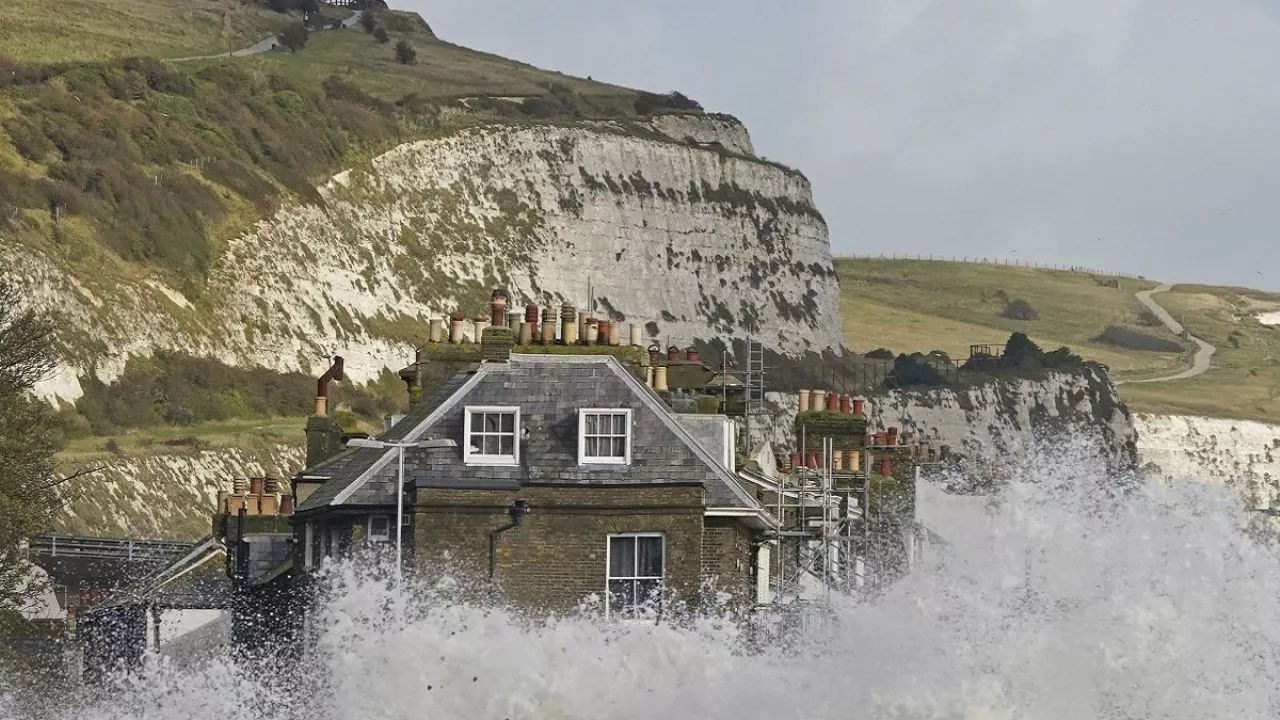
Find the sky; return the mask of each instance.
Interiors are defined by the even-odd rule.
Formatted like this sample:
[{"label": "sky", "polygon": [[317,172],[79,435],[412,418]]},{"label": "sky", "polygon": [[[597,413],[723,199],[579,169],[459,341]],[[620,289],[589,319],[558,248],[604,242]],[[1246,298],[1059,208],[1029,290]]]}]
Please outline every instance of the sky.
[{"label": "sky", "polygon": [[443,39],[568,73],[655,91],[680,90],[713,111],[733,113],[747,124],[759,154],[801,169],[811,180],[817,205],[827,220],[834,253],[969,256],[1095,267],[1168,281],[1231,284],[1280,291],[1280,3],[1273,0],[823,0],[554,0],[391,0],[394,8],[418,11]]}]

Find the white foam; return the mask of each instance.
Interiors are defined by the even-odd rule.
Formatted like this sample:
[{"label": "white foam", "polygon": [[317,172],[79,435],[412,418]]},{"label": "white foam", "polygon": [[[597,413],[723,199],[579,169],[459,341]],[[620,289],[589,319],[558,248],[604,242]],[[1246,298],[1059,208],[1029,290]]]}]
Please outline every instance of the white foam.
[{"label": "white foam", "polygon": [[690,623],[611,626],[579,616],[532,624],[508,613],[441,601],[424,588],[396,594],[383,583],[347,569],[320,622],[319,642],[306,675],[317,683],[289,691],[271,685],[270,672],[244,676],[220,658],[197,670],[178,670],[156,661],[129,683],[62,717],[74,720],[217,717],[227,720],[304,718],[320,720],[465,718],[472,720],[759,718],[779,719],[926,718],[1077,720],[1083,718],[1263,720],[1279,706],[1280,556],[1241,530],[1248,519],[1231,488],[1200,482],[1152,482],[1121,494],[1116,481],[1096,475],[1097,463],[1086,450],[1075,461],[1045,455],[1019,461],[1018,481],[988,510],[950,529],[947,554],[930,559],[876,601],[842,603],[827,634],[807,638],[794,653],[746,652],[738,627],[709,618]]}]

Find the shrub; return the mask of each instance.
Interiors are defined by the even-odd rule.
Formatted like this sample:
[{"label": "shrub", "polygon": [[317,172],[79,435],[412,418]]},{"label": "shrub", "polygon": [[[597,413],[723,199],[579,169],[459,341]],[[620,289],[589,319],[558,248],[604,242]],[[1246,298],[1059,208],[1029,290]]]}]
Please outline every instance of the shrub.
[{"label": "shrub", "polygon": [[373,35],[377,42],[384,44],[389,42],[390,38],[388,33],[384,28],[378,27],[373,31]]},{"label": "shrub", "polygon": [[642,115],[649,114],[662,109],[689,110],[702,110],[702,105],[677,91],[663,95],[642,91],[637,96],[634,102],[635,113]]},{"label": "shrub", "polygon": [[412,64],[416,63],[416,52],[412,46],[405,40],[400,40],[395,47],[395,56],[397,61],[402,64]]},{"label": "shrub", "polygon": [[894,354],[889,350],[885,348],[879,348],[869,352],[864,356],[868,359],[885,360],[891,360],[895,358]]},{"label": "shrub", "polygon": [[294,24],[284,29],[277,37],[281,44],[292,52],[294,52],[304,47],[310,34],[303,24]]},{"label": "shrub", "polygon": [[1179,352],[1183,349],[1181,345],[1171,340],[1157,337],[1125,327],[1112,325],[1108,327],[1093,340],[1097,342],[1133,350],[1156,352]]},{"label": "shrub", "polygon": [[1004,318],[1022,321],[1030,321],[1038,319],[1038,314],[1027,301],[1020,299],[1014,299],[1007,303],[1001,313]]},{"label": "shrub", "polygon": [[375,14],[371,11],[364,11],[361,16],[360,23],[366,34],[372,34],[377,26],[377,18]]},{"label": "shrub", "polygon": [[904,354],[897,357],[894,362],[894,367],[884,381],[885,386],[891,388],[920,387],[935,387],[944,384],[944,378],[930,362],[921,354],[917,353],[910,356]]},{"label": "shrub", "polygon": [[1138,312],[1137,319],[1138,324],[1145,327],[1163,327],[1163,324],[1160,320],[1150,309],[1144,307]]}]

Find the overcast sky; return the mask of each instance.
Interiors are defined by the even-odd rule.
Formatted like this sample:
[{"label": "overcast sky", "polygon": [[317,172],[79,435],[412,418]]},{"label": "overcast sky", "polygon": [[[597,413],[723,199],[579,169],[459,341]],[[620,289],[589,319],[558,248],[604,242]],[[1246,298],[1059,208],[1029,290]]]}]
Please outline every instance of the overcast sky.
[{"label": "overcast sky", "polygon": [[420,12],[443,39],[565,72],[657,91],[680,89],[712,110],[733,113],[749,125],[758,153],[801,169],[810,178],[836,254],[895,252],[1018,258],[1142,273],[1159,279],[1280,288],[1280,2],[1257,0],[869,0],[553,0],[392,0],[393,6]]}]

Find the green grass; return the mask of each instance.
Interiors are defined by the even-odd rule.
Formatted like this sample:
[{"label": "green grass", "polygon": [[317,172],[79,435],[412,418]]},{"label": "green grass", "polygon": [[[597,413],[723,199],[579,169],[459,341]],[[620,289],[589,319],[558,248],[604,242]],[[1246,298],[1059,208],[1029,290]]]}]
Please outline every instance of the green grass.
[{"label": "green grass", "polygon": [[[969,344],[1002,344],[1013,330],[1022,330],[1046,350],[1065,344],[1086,359],[1107,363],[1116,380],[1135,380],[1174,374],[1188,367],[1190,353],[1166,353],[1126,349],[1092,342],[1109,325],[1127,326],[1162,339],[1181,341],[1166,330],[1143,325],[1133,293],[1157,285],[1147,280],[1117,279],[1120,288],[1107,288],[1087,274],[1017,267],[913,260],[837,259],[846,343],[862,353],[881,346],[897,352],[944,350],[955,358],[967,357]],[[1190,414],[1280,422],[1280,327],[1264,327],[1254,317],[1261,312],[1280,310],[1280,295],[1241,288],[1180,285],[1153,297],[1193,334],[1218,347],[1211,369],[1204,376],[1165,383],[1126,383],[1119,386],[1120,397],[1136,412]],[[1023,298],[1038,312],[1038,320],[1020,321],[1000,317],[1004,302],[997,290],[1010,299]]]},{"label": "green grass", "polygon": [[[1093,341],[1110,325],[1138,326],[1140,308],[1132,296],[1135,291],[1156,286],[1148,281],[1116,278],[1120,288],[1105,287],[1091,276],[1078,273],[1018,267],[936,261],[837,258],[836,268],[841,285],[842,311],[846,343],[862,353],[883,346],[897,353],[940,349],[957,359],[967,358],[970,344],[1003,345],[1012,331],[1024,331],[1045,350],[1067,345],[1084,358],[1108,364],[1117,379],[1175,372],[1181,367],[1179,354],[1125,350]],[[1022,321],[1001,317],[1006,300],[1025,299],[1039,315],[1036,320]],[[1147,334],[1170,340],[1178,339],[1162,328],[1141,328]]]},{"label": "green grass", "polygon": [[[278,74],[304,85],[316,85],[331,75],[336,75],[377,97],[388,100],[397,100],[410,94],[429,99],[448,99],[480,96],[507,97],[541,96],[548,93],[546,84],[562,84],[579,95],[601,99],[618,98],[630,106],[637,92],[629,89],[540,69],[527,64],[459,46],[437,39],[423,28],[391,30],[389,43],[380,43],[357,26],[346,30],[313,34],[304,48],[295,53],[279,50],[255,56],[233,59],[235,63],[256,73]],[[397,63],[394,54],[394,45],[403,38],[417,51],[417,62],[409,65]],[[411,28],[412,23],[395,23],[394,27]]]},{"label": "green grass", "polygon": [[226,51],[228,24],[232,45],[237,48],[253,44],[296,20],[273,12],[260,3],[237,0],[89,0],[9,0],[0,5],[0,55],[22,62],[51,62],[86,61],[133,56],[175,57]]},{"label": "green grass", "polygon": [[1280,296],[1247,289],[1188,285],[1178,285],[1169,292],[1155,295],[1155,299],[1192,334],[1218,347],[1210,370],[1198,377],[1169,383],[1129,384],[1121,387],[1121,394],[1132,409],[1144,412],[1175,413],[1280,422],[1280,327],[1266,327],[1255,319],[1259,312],[1280,310]]}]

